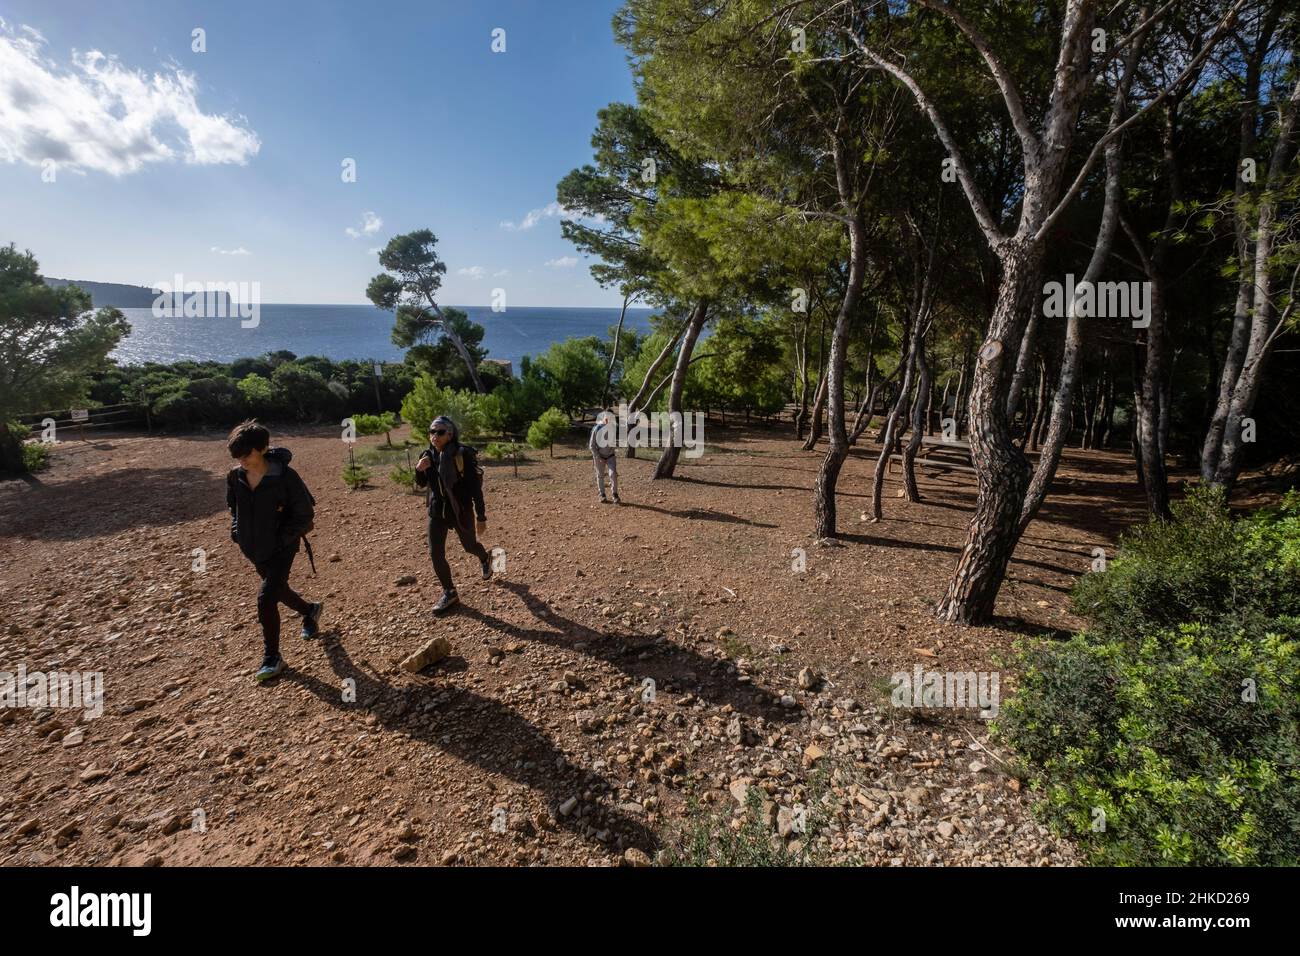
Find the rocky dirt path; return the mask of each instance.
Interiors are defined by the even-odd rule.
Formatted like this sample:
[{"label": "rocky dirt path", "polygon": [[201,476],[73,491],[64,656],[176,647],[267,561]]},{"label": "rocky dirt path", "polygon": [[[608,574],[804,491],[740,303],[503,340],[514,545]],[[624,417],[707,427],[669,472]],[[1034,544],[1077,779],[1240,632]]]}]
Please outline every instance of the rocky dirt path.
[{"label": "rocky dirt path", "polygon": [[[1003,627],[962,630],[941,627],[928,616],[959,548],[974,492],[964,477],[922,478],[923,503],[887,498],[885,523],[862,522],[872,463],[855,455],[842,480],[840,544],[822,547],[808,538],[811,485],[818,463],[777,430],[711,427],[708,454],[679,468],[683,481],[650,483],[651,460],[622,461],[624,507],[596,504],[589,461],[572,448],[524,462],[516,479],[508,465],[488,465],[488,545],[505,548],[506,572],[482,585],[472,558],[453,557],[464,607],[436,624],[427,613],[439,592],[424,546],[422,500],[403,493],[377,469],[372,488],[350,493],[339,478],[345,446],[322,430],[279,435],[318,499],[315,578],[300,555],[292,582],[305,596],[328,601],[324,638],[304,643],[286,614],[284,652],[291,671],[268,688],[251,681],[260,656],[253,571],[228,539],[222,438],[116,436],[63,445],[38,483],[0,483],[0,670],[103,672],[103,716],[56,708],[0,708],[0,864],[639,864],[669,858],[701,820],[712,816],[739,828],[746,803],[776,844],[816,862],[887,864],[1071,864],[1076,854],[1033,822],[1028,801],[976,712],[891,707],[889,675],[900,670],[1000,671],[1004,698],[1015,677],[998,664],[1018,636],[1072,628],[1065,590],[1142,510],[1117,454],[1068,457],[1059,491],[1020,548],[999,605]],[[395,664],[438,633],[451,639],[451,657],[415,676]]]}]

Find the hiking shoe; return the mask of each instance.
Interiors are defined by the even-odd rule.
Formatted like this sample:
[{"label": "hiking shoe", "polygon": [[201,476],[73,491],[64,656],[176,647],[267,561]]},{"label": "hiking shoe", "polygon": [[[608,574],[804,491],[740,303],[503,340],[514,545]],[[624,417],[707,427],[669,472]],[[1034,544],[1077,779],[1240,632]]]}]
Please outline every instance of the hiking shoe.
[{"label": "hiking shoe", "polygon": [[490,580],[493,574],[492,563],[490,559],[481,561],[482,579],[486,581]]},{"label": "hiking shoe", "polygon": [[264,658],[261,668],[255,673],[255,680],[259,683],[264,683],[272,679],[282,673],[285,669],[286,665],[280,656]]},{"label": "hiking shoe", "polygon": [[603,504],[610,503],[610,501],[605,495],[600,495],[599,502]]},{"label": "hiking shoe", "polygon": [[323,613],[324,601],[310,604],[310,610],[309,614],[304,616],[301,632],[301,637],[306,640],[312,639],[318,636],[319,630],[319,623]]},{"label": "hiking shoe", "polygon": [[612,499],[613,503],[617,504],[621,504],[621,499],[616,493]]},{"label": "hiking shoe", "polygon": [[445,591],[433,608],[433,614],[438,615],[444,613],[459,602],[458,593],[454,591]]}]

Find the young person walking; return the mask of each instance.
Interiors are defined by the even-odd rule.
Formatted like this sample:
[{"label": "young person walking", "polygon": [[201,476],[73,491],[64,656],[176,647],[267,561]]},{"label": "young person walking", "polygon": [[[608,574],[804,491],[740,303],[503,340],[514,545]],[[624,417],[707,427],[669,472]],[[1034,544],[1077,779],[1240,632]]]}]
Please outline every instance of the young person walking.
[{"label": "young person walking", "polygon": [[289,464],[293,456],[287,448],[269,448],[269,430],[252,419],[237,426],[228,437],[228,452],[239,463],[227,475],[227,504],[231,514],[231,536],[262,578],[257,598],[257,615],[263,631],[264,653],[262,664],[255,676],[258,683],[270,680],[286,669],[280,653],[280,616],[278,606],[282,603],[303,617],[301,636],[309,640],[318,634],[324,602],[308,603],[289,586],[290,571],[303,536],[313,528],[315,502],[302,479]]},{"label": "young person walking", "polygon": [[479,559],[483,581],[492,577],[491,557],[476,536],[487,528],[482,487],[482,475],[474,448],[460,443],[458,427],[450,418],[439,416],[429,426],[430,447],[422,453],[416,467],[416,484],[428,488],[428,540],[433,567],[444,592],[432,610],[436,614],[443,614],[459,601],[446,555],[446,539],[449,530],[454,530],[463,549]]},{"label": "young person walking", "polygon": [[617,458],[616,438],[613,427],[611,413],[607,410],[602,410],[597,416],[589,438],[589,449],[592,454],[600,503],[608,503],[610,499],[605,496],[605,477],[608,472],[613,504],[621,504],[618,487]]}]

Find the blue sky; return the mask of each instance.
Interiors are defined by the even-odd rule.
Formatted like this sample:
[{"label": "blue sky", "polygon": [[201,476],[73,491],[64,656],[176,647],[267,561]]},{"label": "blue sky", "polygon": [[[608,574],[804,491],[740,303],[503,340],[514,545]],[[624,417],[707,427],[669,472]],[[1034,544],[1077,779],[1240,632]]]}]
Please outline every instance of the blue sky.
[{"label": "blue sky", "polygon": [[[260,282],[262,302],[358,303],[378,267],[373,251],[398,232],[432,228],[448,270],[441,300],[448,304],[488,305],[493,287],[504,288],[509,306],[618,306],[619,295],[592,282],[586,261],[561,236],[554,186],[567,171],[591,159],[590,139],[598,107],[634,96],[624,52],[614,42],[610,23],[617,0],[418,2],[139,2],[135,0],[0,0],[0,241],[34,251],[46,275],[147,285],[163,280]],[[356,160],[356,183],[342,182],[342,162]],[[505,53],[490,49],[496,28],[505,30]],[[192,51],[194,29],[203,29],[206,52]]]}]

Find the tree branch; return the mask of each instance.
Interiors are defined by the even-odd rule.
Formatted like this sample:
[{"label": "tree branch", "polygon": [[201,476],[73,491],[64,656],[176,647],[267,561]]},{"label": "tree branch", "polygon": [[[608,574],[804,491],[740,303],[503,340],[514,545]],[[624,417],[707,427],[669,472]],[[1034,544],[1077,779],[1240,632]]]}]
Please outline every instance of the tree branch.
[{"label": "tree branch", "polygon": [[918,0],[922,5],[945,15],[964,33],[985,61],[1002,94],[1012,123],[1020,139],[1027,164],[1032,161],[1036,162],[1040,146],[1024,108],[1023,102],[1011,76],[993,51],[986,37],[970,20],[954,8],[939,0]]}]

